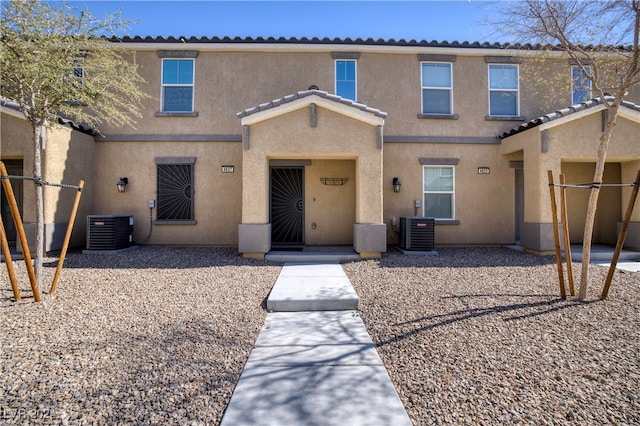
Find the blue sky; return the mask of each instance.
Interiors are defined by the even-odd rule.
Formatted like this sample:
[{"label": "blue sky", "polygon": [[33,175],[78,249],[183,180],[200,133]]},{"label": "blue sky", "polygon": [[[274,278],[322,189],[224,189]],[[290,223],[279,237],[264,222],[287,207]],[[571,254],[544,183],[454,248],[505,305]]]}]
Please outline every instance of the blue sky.
[{"label": "blue sky", "polygon": [[405,39],[448,41],[502,41],[488,23],[497,19],[495,2],[475,0],[445,1],[213,1],[209,0],[193,1],[117,1],[76,0],[68,2],[77,9],[88,8],[94,16],[101,18],[121,9],[123,18],[140,21],[129,26],[128,35],[153,36],[179,36],[302,37],[317,37]]}]

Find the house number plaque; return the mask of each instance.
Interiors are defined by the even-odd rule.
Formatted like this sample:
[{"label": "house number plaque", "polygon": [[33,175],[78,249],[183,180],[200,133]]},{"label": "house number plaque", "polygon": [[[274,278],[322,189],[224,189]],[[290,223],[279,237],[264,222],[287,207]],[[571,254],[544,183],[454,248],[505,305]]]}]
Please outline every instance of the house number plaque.
[{"label": "house number plaque", "polygon": [[490,174],[490,168],[488,167],[478,167],[478,174]]},{"label": "house number plaque", "polygon": [[222,173],[234,173],[234,166],[232,165],[223,165],[221,168]]}]

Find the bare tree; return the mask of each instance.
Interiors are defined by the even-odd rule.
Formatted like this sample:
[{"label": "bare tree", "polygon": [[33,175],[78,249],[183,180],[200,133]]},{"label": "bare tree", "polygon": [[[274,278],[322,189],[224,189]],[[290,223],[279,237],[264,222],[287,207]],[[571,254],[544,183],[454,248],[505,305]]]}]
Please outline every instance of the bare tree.
[{"label": "bare tree", "polygon": [[[17,102],[23,115],[32,127],[33,155],[33,177],[38,181],[41,177],[41,137],[47,126],[55,125],[61,116],[95,128],[104,122],[116,125],[133,125],[135,119],[140,117],[141,101],[148,96],[139,87],[144,81],[138,73],[134,55],[108,37],[125,28],[128,22],[121,19],[119,13],[103,19],[96,19],[87,11],[77,11],[66,3],[54,5],[36,0],[11,0],[2,4],[2,15],[0,19],[0,97]],[[44,250],[44,217],[42,184],[36,186],[36,234],[35,269],[37,282],[40,288]]]},{"label": "bare tree", "polygon": [[[606,124],[599,141],[595,171],[593,179],[594,183],[602,182],[609,143],[617,121],[618,109],[629,88],[640,83],[640,54],[639,43],[640,21],[640,0],[524,0],[500,5],[507,22],[500,23],[501,30],[517,38],[518,42],[537,43],[549,49],[560,49],[581,69],[582,73],[591,83],[592,89],[608,112]],[[589,197],[583,237],[583,251],[581,279],[578,297],[582,299],[586,298],[593,231],[600,189],[600,185],[594,184]]]}]

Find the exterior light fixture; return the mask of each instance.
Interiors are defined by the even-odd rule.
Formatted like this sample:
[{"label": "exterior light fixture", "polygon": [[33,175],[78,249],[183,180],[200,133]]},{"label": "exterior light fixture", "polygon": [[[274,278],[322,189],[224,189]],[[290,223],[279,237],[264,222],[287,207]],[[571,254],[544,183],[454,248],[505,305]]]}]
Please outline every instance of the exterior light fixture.
[{"label": "exterior light fixture", "polygon": [[117,184],[117,186],[118,192],[122,193],[125,192],[126,188],[126,187],[128,184],[128,178],[126,177],[121,177]]},{"label": "exterior light fixture", "polygon": [[399,193],[401,188],[401,184],[400,180],[396,177],[394,177],[393,180],[393,190],[395,193]]}]

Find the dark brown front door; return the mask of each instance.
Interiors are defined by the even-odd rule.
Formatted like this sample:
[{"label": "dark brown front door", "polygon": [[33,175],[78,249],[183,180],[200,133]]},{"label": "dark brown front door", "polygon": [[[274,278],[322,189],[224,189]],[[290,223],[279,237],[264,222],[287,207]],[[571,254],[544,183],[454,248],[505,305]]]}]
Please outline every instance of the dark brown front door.
[{"label": "dark brown front door", "polygon": [[272,167],[270,171],[271,175],[270,218],[272,233],[272,245],[279,247],[295,247],[304,245],[304,167]]}]

